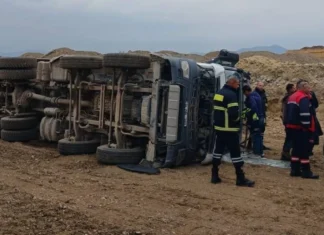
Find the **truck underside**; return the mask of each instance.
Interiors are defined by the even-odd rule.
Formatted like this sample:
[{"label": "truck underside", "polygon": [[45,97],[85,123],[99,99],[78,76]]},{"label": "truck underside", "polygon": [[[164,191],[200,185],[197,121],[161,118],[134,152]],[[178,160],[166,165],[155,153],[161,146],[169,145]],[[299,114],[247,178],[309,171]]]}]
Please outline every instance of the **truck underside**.
[{"label": "truck underside", "polygon": [[212,151],[214,145],[212,115],[213,95],[225,82],[225,69],[221,65],[197,63],[193,60],[169,57],[163,57],[153,54],[149,57],[139,55],[118,53],[116,54],[106,54],[102,57],[76,56],[61,56],[48,60],[41,60],[22,58],[0,58],[0,68],[1,136],[4,141],[21,141],[38,140],[58,143],[58,150],[62,155],[91,154],[95,153],[99,162],[105,164],[137,164],[144,159],[155,167],[171,167],[193,163],[201,160]]}]

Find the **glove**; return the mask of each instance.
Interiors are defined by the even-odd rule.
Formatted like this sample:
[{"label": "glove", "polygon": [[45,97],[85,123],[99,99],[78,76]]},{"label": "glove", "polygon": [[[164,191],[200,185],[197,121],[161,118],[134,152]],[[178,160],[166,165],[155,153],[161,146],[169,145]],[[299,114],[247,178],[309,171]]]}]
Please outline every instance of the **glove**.
[{"label": "glove", "polygon": [[244,108],[246,109],[243,109],[241,116],[242,119],[245,119],[247,114],[247,113],[251,111],[252,110],[248,108]]},{"label": "glove", "polygon": [[253,121],[258,121],[259,119],[256,113],[254,115],[253,113],[252,119],[253,117]]}]

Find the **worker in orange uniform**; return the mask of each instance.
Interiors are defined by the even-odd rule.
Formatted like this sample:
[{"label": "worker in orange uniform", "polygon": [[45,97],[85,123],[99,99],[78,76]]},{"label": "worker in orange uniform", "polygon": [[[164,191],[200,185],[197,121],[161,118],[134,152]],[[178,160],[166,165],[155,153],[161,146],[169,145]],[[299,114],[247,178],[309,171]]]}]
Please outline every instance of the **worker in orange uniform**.
[{"label": "worker in orange uniform", "polygon": [[315,117],[312,113],[311,109],[310,92],[310,87],[309,83],[305,81],[300,81],[302,82],[297,83],[297,91],[288,98],[286,109],[285,118],[285,122],[287,130],[292,138],[291,170],[290,175],[293,177],[299,177],[311,179],[317,179],[320,177],[311,171],[309,156],[309,150],[311,145],[313,141],[313,137],[315,130]]}]

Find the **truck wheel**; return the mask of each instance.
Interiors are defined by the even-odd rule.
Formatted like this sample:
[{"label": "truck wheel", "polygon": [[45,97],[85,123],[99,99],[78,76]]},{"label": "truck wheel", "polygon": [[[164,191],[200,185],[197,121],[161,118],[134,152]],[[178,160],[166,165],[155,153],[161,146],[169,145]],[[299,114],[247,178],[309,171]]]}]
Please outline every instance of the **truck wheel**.
[{"label": "truck wheel", "polygon": [[6,130],[2,129],[1,132],[1,139],[5,141],[12,142],[26,142],[32,140],[36,140],[38,137],[38,133],[36,128],[32,128],[34,129],[22,130]]},{"label": "truck wheel", "polygon": [[64,69],[98,69],[102,68],[102,58],[98,56],[84,56],[66,55],[68,56],[63,56],[61,57],[59,62],[59,66]]},{"label": "truck wheel", "polygon": [[108,145],[102,145],[97,148],[96,156],[99,163],[108,164],[137,164],[145,157],[145,153],[144,149],[140,148],[125,149],[121,149],[109,148]]},{"label": "truck wheel", "polygon": [[86,141],[72,141],[67,138],[65,138],[58,141],[58,150],[61,155],[74,155],[91,154],[96,153],[96,150],[97,148],[100,144],[100,140],[95,140],[97,139]]},{"label": "truck wheel", "polygon": [[23,69],[21,70],[0,70],[0,80],[15,80],[13,81],[20,80],[27,80],[36,78],[36,69]]},{"label": "truck wheel", "polygon": [[1,125],[2,129],[9,130],[24,130],[34,128],[37,126],[38,122],[37,118],[34,116],[30,116],[32,117],[5,117],[1,118]]},{"label": "truck wheel", "polygon": [[103,58],[103,67],[122,68],[145,69],[150,68],[150,58],[147,56],[133,54],[121,53],[108,53],[110,54],[105,54]]},{"label": "truck wheel", "polygon": [[28,69],[37,68],[37,59],[31,58],[27,58],[13,57],[11,58],[5,57],[1,58],[0,59],[0,69]]}]

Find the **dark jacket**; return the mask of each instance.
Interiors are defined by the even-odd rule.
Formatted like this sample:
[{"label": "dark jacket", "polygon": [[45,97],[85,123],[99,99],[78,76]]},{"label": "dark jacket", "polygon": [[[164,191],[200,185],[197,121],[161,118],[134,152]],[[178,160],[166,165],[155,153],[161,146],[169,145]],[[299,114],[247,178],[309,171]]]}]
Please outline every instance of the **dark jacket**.
[{"label": "dark jacket", "polygon": [[309,131],[314,133],[315,131],[315,117],[312,113],[310,105],[311,104],[310,99],[310,97],[301,91],[297,91],[289,97],[287,103],[284,123],[285,121],[286,128],[291,129],[300,130],[304,130]]},{"label": "dark jacket", "polygon": [[281,118],[283,122],[283,124],[285,124],[284,119],[285,121],[285,116],[286,108],[288,100],[288,98],[294,93],[286,93],[281,102],[282,103],[281,108]]},{"label": "dark jacket", "polygon": [[259,94],[257,92],[253,91],[250,95],[246,97],[245,104],[246,107],[251,110],[247,113],[247,124],[250,125],[256,126],[256,124],[260,118],[264,118],[264,112],[261,98]]},{"label": "dark jacket", "polygon": [[311,99],[310,99],[312,106],[314,109],[315,111],[319,106],[318,100],[314,92],[312,90],[311,93]]},{"label": "dark jacket", "polygon": [[[323,132],[320,124],[317,118],[316,111],[316,110],[319,106],[319,104],[316,96],[314,92],[312,90],[311,95],[310,101],[311,103],[311,113],[314,115],[315,119],[315,135],[318,136],[322,136],[323,134]],[[318,138],[314,138],[316,139],[315,144],[318,144]]]},{"label": "dark jacket", "polygon": [[223,85],[225,86],[217,92],[214,97],[214,127],[216,131],[238,132],[240,127],[239,108],[237,92],[236,90],[227,85]]},{"label": "dark jacket", "polygon": [[262,105],[264,113],[264,117],[266,117],[267,108],[268,104],[268,101],[267,96],[265,90],[262,90],[262,91],[257,88],[255,88],[255,91],[260,95],[262,103]]}]

